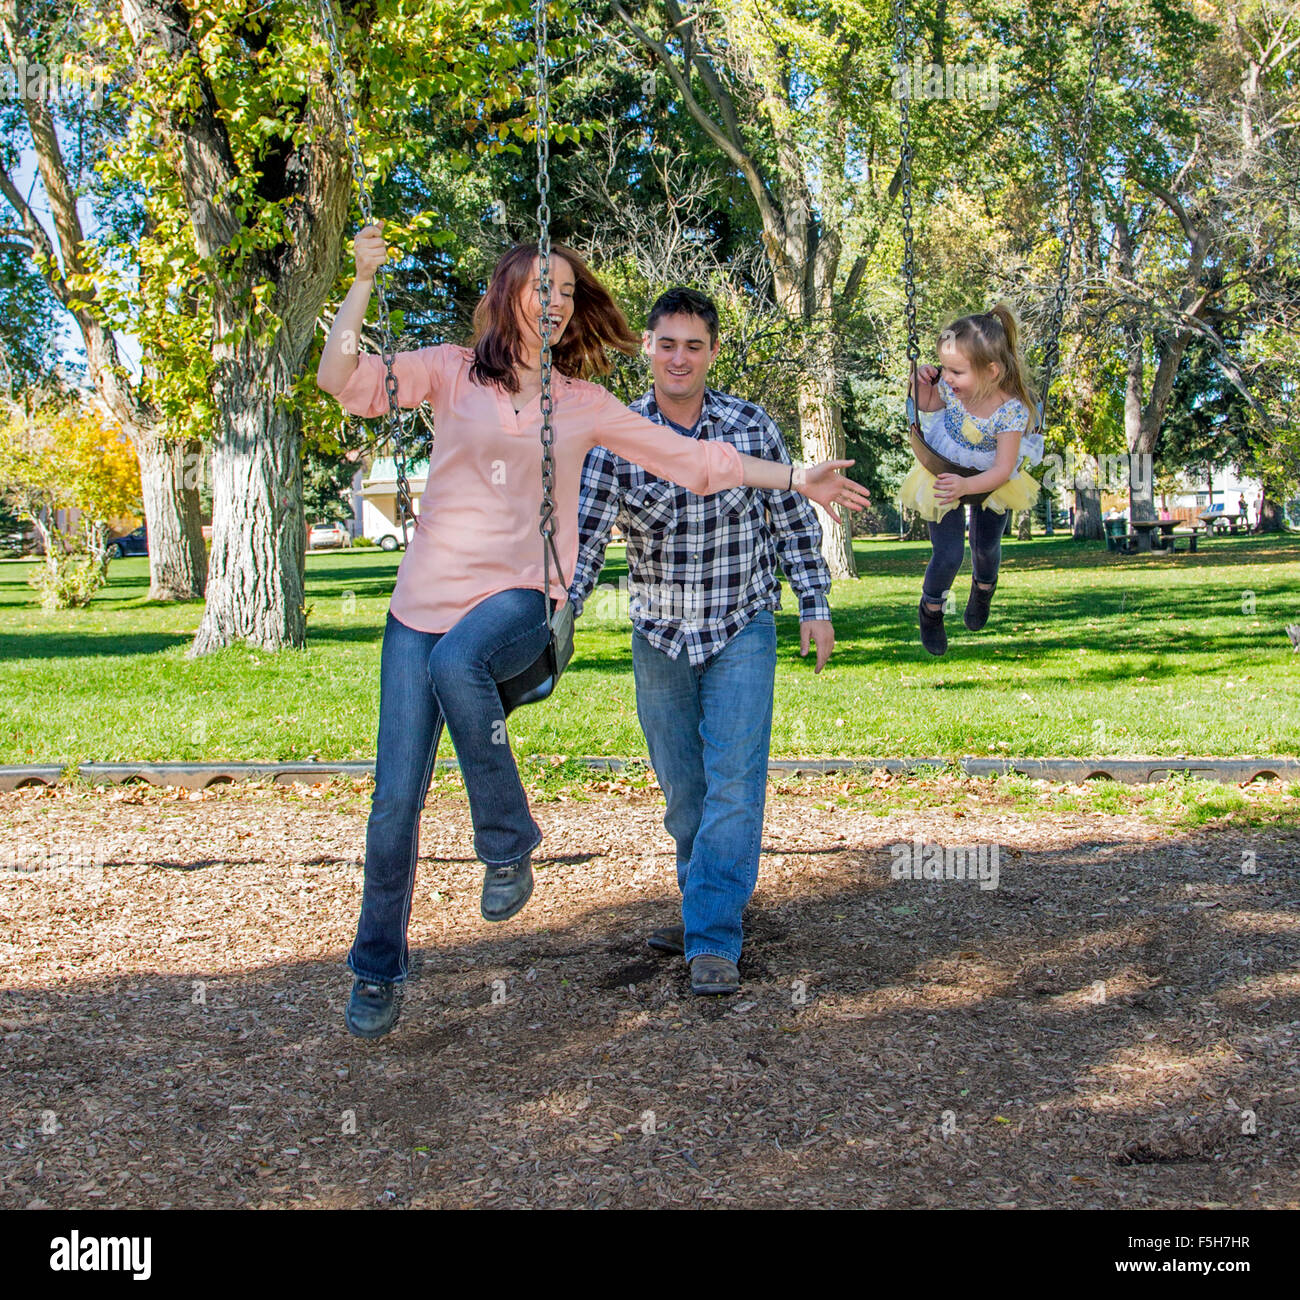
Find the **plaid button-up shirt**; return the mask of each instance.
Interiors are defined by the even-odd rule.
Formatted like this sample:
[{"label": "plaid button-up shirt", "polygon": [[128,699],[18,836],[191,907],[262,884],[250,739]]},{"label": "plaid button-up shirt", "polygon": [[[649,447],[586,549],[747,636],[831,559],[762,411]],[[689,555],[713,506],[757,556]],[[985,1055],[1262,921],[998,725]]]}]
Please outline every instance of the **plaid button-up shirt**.
[{"label": "plaid button-up shirt", "polygon": [[[595,446],[585,458],[579,505],[579,553],[569,595],[578,614],[598,581],[613,524],[618,523],[627,538],[629,611],[635,628],[675,660],[684,649],[693,665],[703,664],[743,628],[758,610],[781,608],[777,562],[799,597],[801,620],[829,619],[830,572],[821,554],[822,530],[810,502],[797,492],[736,487],[702,497],[652,474],[603,446]],[[695,437],[731,441],[741,453],[791,464],[779,428],[761,407],[707,388]],[[650,391],[629,408],[655,422],[667,423]]]}]

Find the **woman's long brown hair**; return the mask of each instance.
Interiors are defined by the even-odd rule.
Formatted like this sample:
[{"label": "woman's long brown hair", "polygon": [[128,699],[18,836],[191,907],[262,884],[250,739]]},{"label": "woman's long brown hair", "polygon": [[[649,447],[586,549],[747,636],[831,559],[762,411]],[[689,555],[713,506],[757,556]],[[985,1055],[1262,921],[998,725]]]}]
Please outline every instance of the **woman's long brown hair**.
[{"label": "woman's long brown hair", "polygon": [[[552,246],[552,256],[562,258],[572,268],[575,282],[573,313],[560,341],[553,347],[553,364],[561,373],[572,378],[588,379],[608,374],[613,369],[606,350],[611,348],[630,356],[640,351],[640,340],[633,335],[621,307],[577,253],[559,244]],[[534,242],[514,246],[496,263],[487,290],[474,312],[472,380],[482,385],[497,384],[512,394],[520,389],[515,369],[522,356],[522,341],[516,306],[525,287],[533,283],[538,247]]]}]

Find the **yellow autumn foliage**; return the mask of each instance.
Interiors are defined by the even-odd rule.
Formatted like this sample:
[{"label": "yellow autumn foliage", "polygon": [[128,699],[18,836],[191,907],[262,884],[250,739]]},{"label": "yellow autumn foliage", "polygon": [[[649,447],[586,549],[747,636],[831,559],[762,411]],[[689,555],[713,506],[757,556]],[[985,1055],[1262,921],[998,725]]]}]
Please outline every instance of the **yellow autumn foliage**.
[{"label": "yellow autumn foliage", "polygon": [[0,418],[0,487],[19,508],[79,509],[87,519],[101,522],[137,512],[141,494],[138,460],[128,436],[116,422],[88,403],[42,407],[30,413],[11,406]]}]

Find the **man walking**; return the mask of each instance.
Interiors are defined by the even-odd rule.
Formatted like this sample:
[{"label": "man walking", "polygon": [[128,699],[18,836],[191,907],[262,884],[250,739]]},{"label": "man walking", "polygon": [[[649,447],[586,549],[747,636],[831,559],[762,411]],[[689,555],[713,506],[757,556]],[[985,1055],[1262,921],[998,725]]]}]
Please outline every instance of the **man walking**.
[{"label": "man walking", "polygon": [[[775,611],[779,606],[778,562],[800,601],[802,655],[815,645],[819,673],[835,644],[829,606],[830,574],[820,552],[822,530],[809,503],[795,491],[761,493],[740,486],[700,498],[597,445],[586,457],[579,508],[580,550],[569,595],[578,614],[600,575],[612,526],[618,521],[626,536],[637,712],[667,804],[665,826],[675,839],[683,924],[653,932],[650,946],[687,957],[695,994],[726,994],[738,990],[743,911],[756,885],[765,803],[776,655]],[[662,295],[652,307],[643,341],[655,384],[631,409],[691,437],[729,440],[742,452],[791,464],[779,430],[763,408],[707,387],[707,374],[720,349],[718,311],[707,295],[679,287]]]}]

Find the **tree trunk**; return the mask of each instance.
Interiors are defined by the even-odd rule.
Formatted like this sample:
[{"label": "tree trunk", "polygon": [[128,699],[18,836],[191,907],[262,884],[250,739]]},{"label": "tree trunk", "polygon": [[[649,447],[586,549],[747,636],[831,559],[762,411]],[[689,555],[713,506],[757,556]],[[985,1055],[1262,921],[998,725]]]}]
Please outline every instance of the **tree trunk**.
[{"label": "tree trunk", "polygon": [[1282,532],[1284,527],[1282,505],[1265,494],[1260,502],[1260,513],[1256,531],[1261,533]]},{"label": "tree trunk", "polygon": [[201,525],[201,510],[197,476],[203,464],[203,444],[198,439],[186,444],[170,442],[153,431],[130,431],[139,462],[150,571],[149,600],[172,601],[202,598],[206,583],[207,560]]},{"label": "tree trunk", "polygon": [[1101,492],[1099,487],[1075,487],[1075,509],[1074,537],[1100,541],[1105,536],[1101,508]]},{"label": "tree trunk", "polygon": [[108,560],[108,524],[102,520],[92,520],[83,514],[81,522],[86,552],[94,561],[98,575],[102,582],[107,582]]},{"label": "tree trunk", "polygon": [[[818,373],[809,375],[799,386],[798,405],[804,459],[811,463],[829,459],[845,459],[845,439],[839,403],[833,392],[833,380],[819,364]],[[814,509],[823,531],[822,552],[833,579],[858,577],[849,529],[838,508],[832,513],[814,502]]]},{"label": "tree trunk", "polygon": [[1154,500],[1153,485],[1151,476],[1135,475],[1130,479],[1130,521],[1155,521],[1158,517]]},{"label": "tree trunk", "polygon": [[[1154,521],[1158,518],[1154,498],[1154,450],[1179,367],[1193,333],[1189,327],[1167,333],[1153,329],[1148,315],[1130,303],[1123,327],[1126,369],[1124,419],[1126,443],[1130,456],[1130,520]],[[1177,198],[1146,182],[1145,187],[1158,196],[1181,223],[1188,240],[1187,264],[1178,306],[1182,314],[1199,319],[1223,281],[1216,271],[1208,284],[1203,282],[1207,252],[1211,246],[1209,226],[1197,226]],[[1133,284],[1139,255],[1128,213],[1122,203],[1112,209],[1116,232],[1116,252],[1121,279],[1125,284]],[[1156,364],[1150,394],[1146,393],[1144,367],[1149,330]]]},{"label": "tree trunk", "polygon": [[[67,550],[57,526],[56,516],[52,510],[48,511],[32,510],[30,516],[36,529],[45,566],[51,577],[57,574],[59,555]],[[49,526],[41,515],[48,512]]]},{"label": "tree trunk", "polygon": [[1125,437],[1130,459],[1129,495],[1130,499],[1130,521],[1155,521],[1157,517],[1154,500],[1154,475],[1132,473],[1132,467],[1146,462],[1134,458],[1153,454],[1157,423],[1148,419],[1144,404],[1144,367],[1143,360],[1144,338],[1142,328],[1134,319],[1126,325],[1127,358],[1124,413]]},{"label": "tree trunk", "polygon": [[306,628],[304,593],[306,536],[304,527],[301,458],[301,417],[276,398],[290,387],[291,372],[268,378],[269,361],[251,349],[241,348],[238,355],[219,362],[216,386],[218,434],[212,452],[213,525],[206,608],[188,658],[242,641],[268,652],[305,646]]}]

